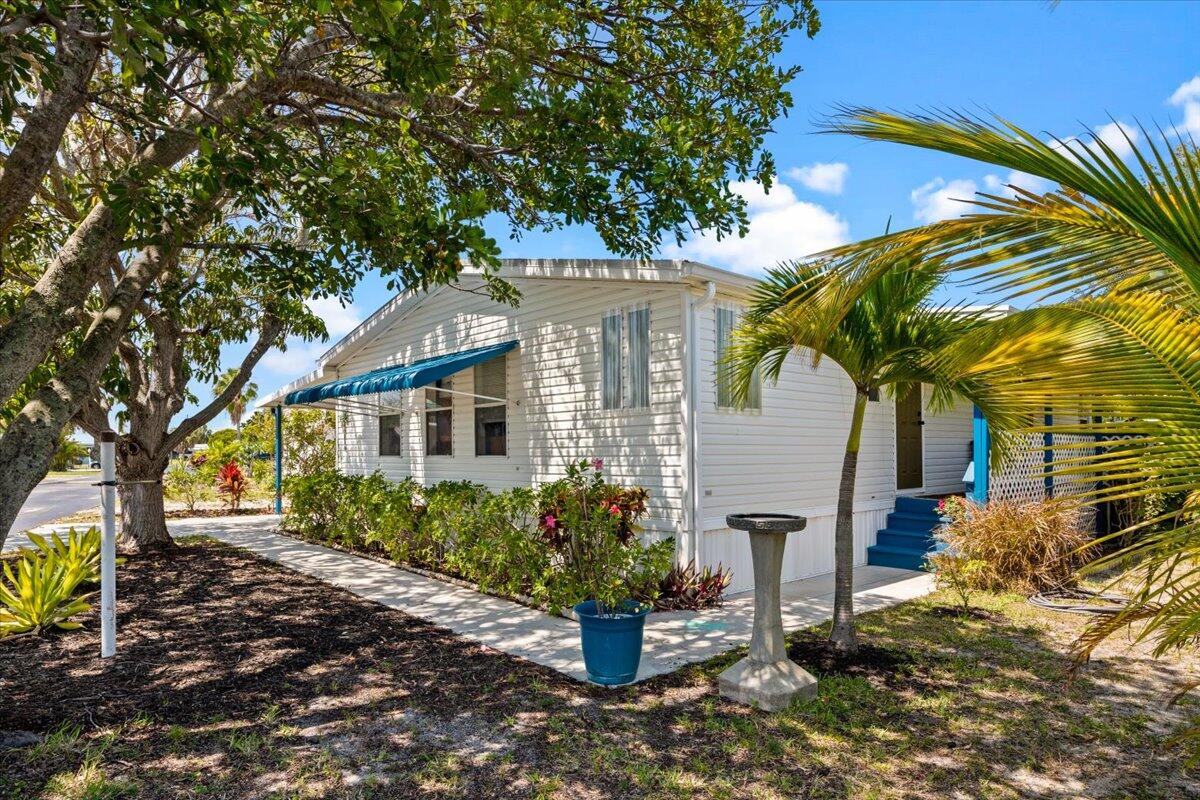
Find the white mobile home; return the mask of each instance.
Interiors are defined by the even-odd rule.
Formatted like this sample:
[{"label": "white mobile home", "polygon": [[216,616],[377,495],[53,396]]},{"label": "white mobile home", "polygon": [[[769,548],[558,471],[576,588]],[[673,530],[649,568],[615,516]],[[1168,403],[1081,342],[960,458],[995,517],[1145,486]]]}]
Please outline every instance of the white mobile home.
[{"label": "white mobile home", "polygon": [[[315,371],[268,398],[263,405],[306,403],[337,409],[337,467],[350,474],[379,471],[395,479],[410,476],[426,484],[446,479],[470,479],[496,489],[557,479],[569,460],[602,457],[610,480],[647,487],[651,494],[647,536],[675,537],[681,560],[733,568],[733,591],[751,586],[748,543],[725,527],[725,514],[749,510],[795,513],[809,517],[808,531],[791,538],[784,568],[785,581],[833,571],[834,503],[853,399],[852,385],[838,366],[826,360],[814,370],[803,356],[791,357],[778,384],[765,383],[751,408],[731,409],[726,388],[718,385],[715,361],[755,282],[751,278],[689,261],[568,260],[508,260],[501,272],[523,295],[517,308],[469,291],[480,284],[468,272],[461,287],[398,295],[322,356]],[[928,414],[917,394],[896,404],[884,396],[869,405],[860,458],[855,513],[856,561],[862,564],[900,496],[959,492],[971,456],[972,408],[966,402],[941,415]]]}]

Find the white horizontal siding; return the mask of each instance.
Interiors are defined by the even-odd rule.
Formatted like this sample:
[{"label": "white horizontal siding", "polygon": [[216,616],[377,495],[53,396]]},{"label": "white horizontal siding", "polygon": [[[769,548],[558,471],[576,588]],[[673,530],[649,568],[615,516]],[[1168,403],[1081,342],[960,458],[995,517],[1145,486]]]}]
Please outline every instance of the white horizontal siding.
[{"label": "white horizontal siding", "polygon": [[[520,485],[536,485],[561,477],[566,463],[586,457],[603,457],[608,478],[624,484],[645,486],[650,492],[649,528],[675,535],[680,524],[683,486],[680,394],[681,378],[681,343],[680,290],[675,284],[661,287],[623,282],[543,280],[514,280],[523,297],[516,309],[474,294],[448,289],[436,290],[337,369],[341,377],[463,349],[515,339],[520,345],[508,354],[508,457],[474,456],[473,398],[453,397],[454,456],[424,456],[422,391],[408,393],[405,402],[418,403],[411,411],[404,457],[378,458],[376,418],[350,417],[338,430],[339,467],[349,473],[367,473],[377,469],[396,480],[410,475],[424,484],[446,479],[475,480],[496,489]],[[651,359],[650,408],[606,410],[601,407],[599,337],[600,318],[606,311],[642,303],[650,306]],[[453,390],[471,392],[472,369],[454,376]]]},{"label": "white horizontal siding", "polygon": [[926,423],[922,428],[924,440],[923,460],[924,466],[924,490],[929,493],[944,493],[961,492],[964,488],[962,478],[971,459],[971,448],[973,440],[973,405],[968,401],[959,397],[952,407],[935,414],[928,407],[928,399],[931,394],[927,387],[925,392],[926,408],[923,417]]},{"label": "white horizontal siding", "polygon": [[[807,353],[790,354],[777,383],[765,380],[761,411],[717,410],[715,376],[715,318],[713,306],[698,311],[697,330],[700,355],[701,470],[703,518],[709,520],[745,510],[767,511],[819,507],[835,503],[854,400],[854,388],[842,369],[828,359],[812,369]],[[894,405],[885,398],[868,404],[861,445],[856,486],[856,504],[891,498],[894,494]]]}]

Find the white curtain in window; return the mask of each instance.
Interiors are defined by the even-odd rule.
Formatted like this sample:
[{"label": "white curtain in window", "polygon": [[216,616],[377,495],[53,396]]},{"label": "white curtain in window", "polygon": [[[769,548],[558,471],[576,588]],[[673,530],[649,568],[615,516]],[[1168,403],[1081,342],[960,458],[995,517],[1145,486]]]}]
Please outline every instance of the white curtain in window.
[{"label": "white curtain in window", "polygon": [[601,334],[601,355],[602,403],[604,409],[613,409],[621,407],[622,393],[622,357],[622,317],[619,311],[605,315],[602,319]]},{"label": "white curtain in window", "polygon": [[[719,408],[734,408],[732,392],[732,376],[724,364],[723,360],[731,342],[733,330],[737,327],[739,320],[738,309],[727,306],[717,306],[716,311],[716,362],[715,366],[717,373],[717,404]],[[756,367],[752,379],[745,405],[740,408],[760,410],[762,406],[760,367]]]},{"label": "white curtain in window", "polygon": [[644,408],[649,406],[650,362],[649,307],[630,309],[627,314],[629,343],[628,354],[628,398],[627,406],[635,408]]}]

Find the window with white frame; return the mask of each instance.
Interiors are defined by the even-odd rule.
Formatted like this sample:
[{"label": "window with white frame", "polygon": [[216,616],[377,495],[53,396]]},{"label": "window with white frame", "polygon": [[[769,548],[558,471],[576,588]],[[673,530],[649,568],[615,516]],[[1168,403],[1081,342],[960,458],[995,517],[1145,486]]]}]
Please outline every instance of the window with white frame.
[{"label": "window with white frame", "polygon": [[507,456],[507,426],[506,413],[507,383],[506,354],[478,364],[474,366],[475,422],[475,456]]},{"label": "window with white frame", "polygon": [[453,454],[452,446],[453,396],[449,391],[452,384],[449,378],[438,380],[425,390],[425,451],[427,456],[449,456]]},{"label": "window with white frame", "polygon": [[650,308],[644,304],[634,307],[614,310],[604,315],[601,321],[601,379],[602,407],[606,409],[629,408],[648,408],[650,395]]},{"label": "window with white frame", "polygon": [[722,409],[745,410],[761,410],[762,400],[761,372],[759,368],[755,367],[745,404],[740,406],[734,403],[732,374],[723,361],[732,340],[732,333],[740,321],[741,309],[736,306],[725,304],[718,304],[715,309],[716,343],[717,407]]}]

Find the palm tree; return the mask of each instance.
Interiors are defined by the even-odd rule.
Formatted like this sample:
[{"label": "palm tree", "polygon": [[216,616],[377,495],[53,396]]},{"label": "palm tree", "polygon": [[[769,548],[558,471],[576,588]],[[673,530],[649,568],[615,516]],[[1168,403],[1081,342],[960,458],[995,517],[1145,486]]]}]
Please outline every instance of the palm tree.
[{"label": "palm tree", "polygon": [[[240,431],[240,423],[247,408],[257,398],[258,388],[255,382],[247,382],[239,392],[233,396],[226,409],[231,421],[236,429]],[[220,395],[235,379],[239,373],[238,368],[229,368],[218,377],[214,386],[214,395]]]},{"label": "palm tree", "polygon": [[[1012,187],[1012,196],[980,195],[963,217],[863,242],[826,254],[839,263],[845,281],[858,287],[844,292],[842,303],[871,288],[872,280],[897,253],[924,252],[944,261],[948,268],[969,270],[993,289],[1034,296],[1049,303],[1016,314],[941,355],[940,367],[974,383],[990,422],[1017,433],[1042,433],[1042,409],[1048,405],[1085,410],[1077,424],[1055,430],[1090,435],[1100,440],[1052,463],[1055,473],[1095,475],[1101,479],[1082,502],[1142,497],[1161,492],[1200,494],[1200,165],[1193,142],[1179,135],[1124,129],[1120,147],[1099,137],[1048,141],[1007,122],[953,114],[908,116],[854,108],[831,120],[827,129],[955,154],[1052,181],[1058,187],[1042,195]],[[1200,516],[1186,513],[1160,531],[1141,531],[1131,546],[1099,561],[1095,567],[1134,563],[1141,567],[1140,585],[1127,609],[1093,626],[1077,645],[1081,661],[1104,638],[1136,621],[1145,622],[1134,638],[1154,642],[1156,654],[1200,642]]]},{"label": "palm tree", "polygon": [[954,391],[963,388],[946,381],[929,366],[931,356],[980,323],[976,316],[959,309],[930,306],[928,300],[942,278],[936,265],[919,261],[897,260],[849,303],[840,303],[841,275],[824,266],[795,262],[771,270],[755,291],[753,306],[733,336],[726,364],[736,402],[745,402],[758,369],[776,381],[789,355],[806,348],[814,366],[823,358],[830,358],[846,372],[854,386],[854,402],[840,477],[835,530],[835,593],[833,625],[829,639],[839,651],[857,651],[853,609],[853,506],[859,448],[868,399],[882,389],[899,399],[925,382],[933,387],[931,405],[936,409],[952,402]]}]

